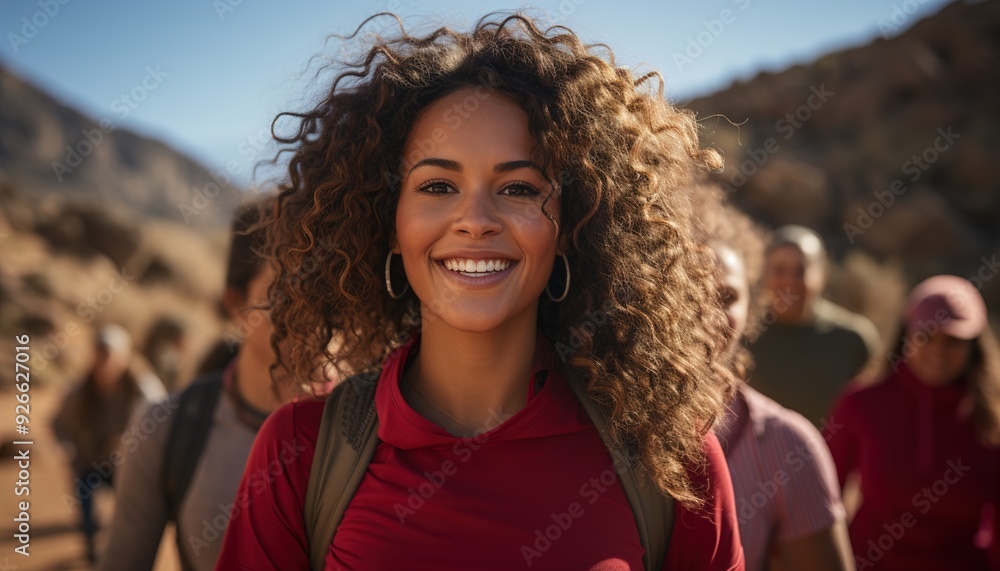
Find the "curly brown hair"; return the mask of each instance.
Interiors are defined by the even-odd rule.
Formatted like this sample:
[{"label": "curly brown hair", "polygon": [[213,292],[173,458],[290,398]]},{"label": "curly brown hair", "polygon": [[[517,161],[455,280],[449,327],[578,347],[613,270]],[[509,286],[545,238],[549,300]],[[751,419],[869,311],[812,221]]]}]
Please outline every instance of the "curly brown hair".
[{"label": "curly brown hair", "polygon": [[[383,268],[393,238],[403,147],[418,112],[445,95],[468,86],[509,95],[525,109],[546,170],[558,174],[562,238],[569,246],[572,286],[564,302],[554,303],[543,296],[539,306],[539,330],[556,347],[568,378],[585,381],[592,397],[609,411],[612,436],[643,465],[662,491],[689,505],[701,504],[701,494],[692,487],[685,468],[704,465],[703,439],[735,390],[736,380],[723,361],[726,319],[718,302],[712,253],[694,237],[690,190],[697,171],[722,167],[718,153],[698,147],[698,126],[691,112],[673,107],[664,99],[662,81],[656,73],[635,77],[630,70],[616,66],[607,47],[584,44],[571,30],[558,26],[543,29],[529,16],[485,16],[466,34],[444,27],[425,35],[378,38],[360,59],[339,73],[321,101],[309,112],[280,114],[274,124],[289,119],[298,124],[294,134],[274,137],[293,151],[286,179],[267,223],[268,248],[281,270],[271,289],[273,341],[280,362],[298,378],[306,377],[323,357],[354,373],[378,370],[388,353],[420,328],[420,303],[411,290],[402,300],[393,300],[385,290]],[[332,350],[327,342],[336,334],[339,342]],[[277,350],[279,344],[291,348],[286,356]]]},{"label": "curly brown hair", "polygon": [[761,281],[768,238],[767,232],[746,214],[725,200],[721,187],[716,183],[707,180],[696,186],[695,191],[698,198],[696,209],[701,238],[711,246],[720,245],[733,251],[743,261],[748,288],[749,304],[746,326],[740,343],[732,349],[729,356],[734,373],[742,380],[748,379],[753,367],[752,356],[745,343],[756,339],[766,327],[765,316],[769,310],[766,297],[762,295]]}]

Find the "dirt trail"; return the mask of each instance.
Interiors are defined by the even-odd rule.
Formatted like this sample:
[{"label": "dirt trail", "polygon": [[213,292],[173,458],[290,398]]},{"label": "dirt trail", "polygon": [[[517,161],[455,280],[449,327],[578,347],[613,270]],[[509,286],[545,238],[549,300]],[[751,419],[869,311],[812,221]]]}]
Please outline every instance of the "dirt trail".
[{"label": "dirt trail", "polygon": [[[0,426],[0,445],[4,452],[0,462],[0,571],[59,571],[92,569],[85,559],[85,542],[78,528],[79,515],[73,503],[67,501],[73,497],[71,473],[49,428],[50,419],[59,403],[61,393],[55,389],[33,386],[31,390],[31,422],[29,435],[35,443],[30,447],[30,496],[16,496],[14,490],[19,468],[12,458],[11,442],[16,439],[14,431],[14,393],[8,390],[0,392],[0,416],[4,424]],[[18,514],[18,501],[30,500],[30,557],[25,557],[13,551],[19,544],[14,538],[13,518]],[[180,569],[176,553],[173,530],[169,528],[162,540],[154,571],[174,571]],[[110,523],[115,503],[110,490],[105,490],[96,497],[98,520],[104,528]],[[99,554],[106,538],[101,532],[97,544]]]}]

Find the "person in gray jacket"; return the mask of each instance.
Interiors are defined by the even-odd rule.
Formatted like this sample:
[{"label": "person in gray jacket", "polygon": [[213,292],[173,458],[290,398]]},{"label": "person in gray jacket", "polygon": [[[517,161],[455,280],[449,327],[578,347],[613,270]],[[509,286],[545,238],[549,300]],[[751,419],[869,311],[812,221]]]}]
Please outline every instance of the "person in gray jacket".
[{"label": "person in gray jacket", "polygon": [[[264,231],[254,227],[262,214],[261,202],[244,207],[234,222],[223,304],[235,327],[223,340],[235,354],[224,368],[201,376],[182,391],[171,394],[167,402],[139,409],[124,437],[126,452],[116,486],[116,506],[108,542],[98,569],[106,571],[152,569],[166,524],[174,520],[181,565],[187,571],[209,571],[215,566],[235,493],[257,431],[270,412],[294,397],[274,384],[269,371],[276,358],[270,342],[272,328],[266,308],[267,290],[274,276],[273,267],[254,250]],[[204,429],[191,429],[200,424]]]}]

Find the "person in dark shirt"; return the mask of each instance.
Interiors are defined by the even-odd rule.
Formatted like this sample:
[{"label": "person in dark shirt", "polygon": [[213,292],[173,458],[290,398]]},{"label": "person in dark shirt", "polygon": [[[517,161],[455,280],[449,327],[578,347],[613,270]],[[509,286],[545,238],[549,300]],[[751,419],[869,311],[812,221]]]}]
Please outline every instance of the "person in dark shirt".
[{"label": "person in dark shirt", "polygon": [[800,226],[786,226],[776,230],[766,253],[763,283],[769,306],[762,332],[750,347],[756,365],[749,385],[783,406],[799,413],[818,426],[822,426],[824,417],[840,390],[866,366],[878,348],[878,334],[873,324],[866,318],[836,305],[820,296],[826,284],[827,260],[823,242],[815,232]]},{"label": "person in dark shirt", "polygon": [[[130,368],[132,357],[132,338],[124,328],[115,324],[108,324],[99,329],[96,336],[94,361],[87,375],[71,389],[62,402],[52,421],[53,431],[71,463],[74,476],[75,503],[80,509],[81,520],[80,524],[86,541],[86,556],[89,561],[95,561],[97,556],[95,541],[98,523],[94,508],[94,496],[103,488],[109,488],[114,479],[122,436],[133,409],[147,398],[156,399],[158,395],[146,395],[138,377]],[[143,379],[145,383],[156,384],[159,379]]]}]

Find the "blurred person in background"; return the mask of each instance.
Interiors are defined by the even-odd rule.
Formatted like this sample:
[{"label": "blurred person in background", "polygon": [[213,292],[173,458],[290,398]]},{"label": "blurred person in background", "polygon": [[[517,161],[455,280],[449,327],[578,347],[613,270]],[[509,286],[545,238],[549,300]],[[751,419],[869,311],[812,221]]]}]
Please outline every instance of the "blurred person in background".
[{"label": "blurred person in background", "polygon": [[155,322],[147,336],[142,352],[158,376],[169,390],[177,389],[184,371],[185,361],[188,350],[188,339],[184,324],[172,317],[161,317]]},{"label": "blurred person in background", "polygon": [[919,284],[908,298],[897,346],[889,356],[880,382],[870,386],[852,384],[836,402],[826,435],[835,461],[841,486],[855,473],[860,479],[861,504],[849,527],[858,568],[912,571],[954,569],[970,571],[1000,568],[996,530],[996,512],[1000,479],[1000,347],[989,328],[984,300],[971,283],[955,276],[935,276]]},{"label": "blurred person in background", "polygon": [[[740,533],[748,571],[772,569],[823,571],[854,570],[854,563],[834,463],[819,431],[803,416],[780,405],[743,383],[728,413],[717,426],[716,432],[723,447],[734,485]],[[705,211],[701,217],[723,275],[720,295],[732,330],[730,353],[737,375],[745,380],[752,366],[752,360],[743,342],[760,332],[763,306],[759,290],[765,242],[763,233],[748,217],[730,205]]]},{"label": "blurred person in background", "polygon": [[873,324],[865,317],[848,311],[821,297],[827,281],[827,258],[824,245],[818,234],[805,227],[791,225],[778,228],[766,253],[763,282],[769,305],[767,325],[750,347],[756,365],[750,385],[783,406],[798,412],[818,426],[842,388],[865,367],[878,349],[878,334]]},{"label": "blurred person in background", "polygon": [[81,511],[81,526],[86,542],[86,554],[89,561],[96,561],[95,536],[99,526],[94,511],[94,494],[101,488],[110,485],[114,479],[121,438],[133,409],[143,400],[155,402],[165,394],[162,386],[154,376],[136,374],[132,369],[132,338],[124,328],[115,324],[108,324],[99,329],[96,336],[94,362],[86,376],[67,394],[53,420],[53,429],[56,437],[61,443],[72,466],[76,499]]},{"label": "blurred person in background", "polygon": [[166,524],[175,521],[177,544],[183,569],[205,571],[214,569],[234,496],[257,431],[272,410],[293,399],[287,389],[280,389],[272,380],[270,370],[276,359],[270,341],[272,328],[266,304],[266,292],[274,277],[274,267],[254,250],[263,233],[255,228],[265,204],[262,200],[243,207],[233,222],[223,303],[232,321],[236,324],[242,343],[231,347],[236,356],[219,361],[225,367],[199,377],[184,390],[170,395],[168,402],[139,411],[129,429],[142,442],[127,452],[116,487],[116,508],[108,543],[99,569],[127,571],[152,568]]}]

